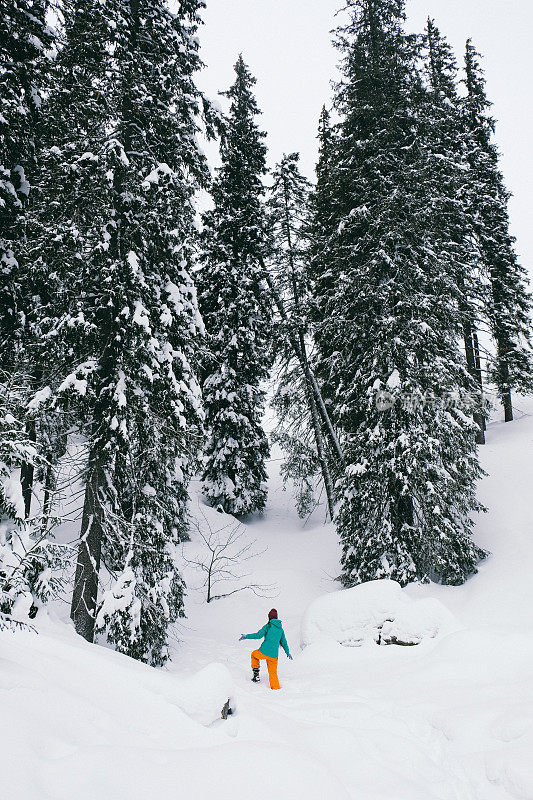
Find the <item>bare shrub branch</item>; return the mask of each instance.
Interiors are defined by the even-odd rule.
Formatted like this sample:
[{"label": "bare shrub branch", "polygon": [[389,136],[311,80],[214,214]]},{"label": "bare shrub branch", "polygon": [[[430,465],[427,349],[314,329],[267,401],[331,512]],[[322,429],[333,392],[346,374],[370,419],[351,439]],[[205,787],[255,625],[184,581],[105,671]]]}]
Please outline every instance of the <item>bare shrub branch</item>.
[{"label": "bare shrub branch", "polygon": [[[276,597],[277,588],[276,584],[264,585],[246,581],[252,573],[243,573],[240,567],[243,563],[263,554],[268,549],[260,550],[253,549],[257,539],[246,543],[242,541],[244,534],[244,525],[233,520],[217,529],[212,528],[207,517],[199,503],[199,509],[206,527],[193,523],[203,547],[201,553],[192,558],[183,557],[186,563],[205,576],[198,589],[206,591],[206,603],[249,589],[256,595],[262,597]],[[214,592],[215,587],[226,582],[241,582],[245,583],[226,592]]]}]

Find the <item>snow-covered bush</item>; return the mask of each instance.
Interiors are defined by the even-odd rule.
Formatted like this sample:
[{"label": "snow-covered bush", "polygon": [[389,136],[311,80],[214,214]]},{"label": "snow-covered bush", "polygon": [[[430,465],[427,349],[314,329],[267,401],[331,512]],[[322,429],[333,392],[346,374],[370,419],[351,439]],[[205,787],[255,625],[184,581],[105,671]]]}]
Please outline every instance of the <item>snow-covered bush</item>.
[{"label": "snow-covered bush", "polygon": [[28,438],[23,425],[14,415],[8,391],[0,391],[0,612],[11,615],[18,620],[35,615],[39,605],[58,595],[62,589],[64,568],[71,555],[70,548],[53,542],[48,535],[43,536],[39,529],[39,520],[25,520],[24,505],[18,471],[24,463],[38,464],[40,460],[35,447]]},{"label": "snow-covered bush", "polygon": [[454,616],[437,600],[430,598],[415,600],[409,597],[397,582],[389,580],[377,580],[361,584],[355,587],[323,595],[311,603],[303,617],[301,638],[303,647],[323,639],[333,640],[345,646],[359,646],[369,643],[414,645],[426,638],[435,638],[438,634],[454,628]]},{"label": "snow-covered bush", "polygon": [[0,599],[0,608],[2,612],[11,614],[17,619],[34,617],[39,607],[50,600],[61,595],[66,581],[66,571],[73,554],[72,548],[56,543],[47,536],[31,535],[31,526],[9,527],[2,525],[0,529],[0,581],[2,588]]}]

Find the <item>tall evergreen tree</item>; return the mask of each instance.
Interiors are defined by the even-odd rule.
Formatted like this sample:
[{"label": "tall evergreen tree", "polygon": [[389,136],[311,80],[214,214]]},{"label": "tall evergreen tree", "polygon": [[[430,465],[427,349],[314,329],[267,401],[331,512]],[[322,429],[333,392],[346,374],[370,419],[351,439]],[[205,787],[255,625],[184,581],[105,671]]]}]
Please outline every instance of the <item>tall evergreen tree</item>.
[{"label": "tall evergreen tree", "polygon": [[474,411],[474,418],[478,426],[476,437],[479,445],[485,442],[485,423],[482,405],[482,373],[480,364],[477,331],[481,302],[485,291],[479,267],[479,251],[475,244],[475,214],[471,201],[471,173],[467,158],[469,138],[463,124],[461,104],[457,89],[457,65],[452,50],[433,20],[429,19],[423,38],[425,59],[424,63],[428,89],[423,106],[424,136],[428,159],[426,174],[433,208],[440,221],[435,227],[434,246],[442,258],[446,254],[455,269],[458,297],[458,309],[460,314],[467,368],[476,385],[480,406]]},{"label": "tall evergreen tree", "polygon": [[308,288],[307,270],[305,265],[307,244],[305,232],[307,224],[307,220],[310,185],[306,178],[302,175],[298,167],[299,157],[298,153],[292,153],[284,156],[272,171],[272,185],[269,190],[267,205],[269,229],[272,234],[275,258],[273,264],[277,279],[277,284],[286,301],[285,305],[291,316],[295,328],[305,330],[305,304]]},{"label": "tall evergreen tree", "polygon": [[[46,53],[54,40],[46,21],[48,3],[44,0],[24,0],[13,2],[0,2],[0,367],[16,375],[22,389],[28,397],[35,388],[38,369],[35,361],[34,334],[31,316],[39,302],[41,287],[37,271],[27,253],[28,208],[33,199],[38,178],[37,171],[40,156],[37,139],[43,87],[51,62]],[[30,513],[34,466],[30,460],[20,465],[26,518]],[[26,426],[29,441],[36,442],[35,421],[28,417]]]},{"label": "tall evergreen tree", "polygon": [[193,366],[200,327],[195,290],[190,274],[194,228],[193,191],[206,179],[206,165],[195,141],[202,98],[192,79],[200,65],[195,35],[201,1],[183,2],[176,13],[171,13],[164,2],[140,1],[121,5],[114,56],[118,74],[115,164],[112,187],[114,207],[106,226],[110,245],[101,258],[101,269],[108,282],[104,292],[108,317],[102,327],[112,335],[102,353],[97,402],[105,402],[102,431],[107,439],[106,424],[118,448],[114,468],[114,486],[122,518],[127,522],[127,538],[114,541],[109,551],[119,574],[100,611],[112,641],[123,652],[156,665],[166,660],[167,625],[183,613],[183,584],[173,560],[173,546],[187,537],[186,512],[188,478],[197,461],[200,397]]},{"label": "tall evergreen tree", "polygon": [[[115,455],[114,442],[103,441],[99,454],[99,433],[109,426],[109,419],[98,417],[103,409],[96,402],[98,394],[96,384],[100,377],[99,355],[112,331],[105,328],[106,299],[102,295],[107,283],[97,259],[108,247],[109,234],[104,229],[112,208],[111,183],[113,172],[111,125],[116,116],[111,52],[115,45],[116,7],[89,0],[65,0],[62,6],[63,26],[61,43],[51,78],[50,94],[43,109],[41,188],[34,209],[31,243],[35,263],[44,275],[49,275],[50,293],[42,299],[49,330],[44,331],[42,356],[57,362],[56,379],[51,388],[56,405],[68,408],[72,421],[87,435],[89,455],[85,500],[74,592],[73,617],[77,630],[89,640],[93,639],[102,548],[109,536],[105,526],[104,513],[107,509],[113,521],[120,518],[112,485],[106,482],[106,466],[111,473]],[[97,315],[96,307],[101,301],[102,307]]]},{"label": "tall evergreen tree", "polygon": [[349,0],[350,23],[339,32],[338,45],[342,54],[343,79],[336,91],[336,107],[340,116],[330,174],[333,224],[329,223],[328,285],[321,322],[331,334],[332,365],[325,365],[336,382],[335,410],[346,439],[347,466],[338,488],[341,500],[336,522],[342,542],[342,582],[348,585],[375,578],[393,578],[404,584],[411,580],[432,578],[447,583],[461,583],[474,570],[481,551],[471,542],[471,512],[479,507],[475,499],[475,482],[480,473],[475,453],[474,424],[466,418],[472,381],[457,348],[460,324],[455,266],[447,252],[441,258],[433,244],[440,219],[432,207],[433,188],[421,112],[426,95],[417,69],[418,41],[404,32],[404,4],[402,0]]},{"label": "tall evergreen tree", "polygon": [[[42,0],[18,0],[0,3],[0,471],[0,529],[0,603],[2,611],[35,614],[39,606],[62,587],[61,573],[68,558],[68,548],[56,544],[45,534],[46,526],[42,512],[31,508],[35,470],[48,471],[47,452],[40,432],[45,424],[38,411],[46,392],[42,390],[41,381],[44,369],[39,350],[43,295],[53,289],[53,281],[45,282],[32,252],[32,214],[41,181],[43,98],[49,89],[52,60],[49,51],[55,43],[55,37],[47,22],[48,3]],[[11,473],[19,471],[22,486],[17,486]]]},{"label": "tall evergreen tree", "polygon": [[[173,14],[163,2],[118,2],[103,7],[92,0],[76,0],[66,7],[66,41],[59,60],[72,65],[50,99],[50,112],[57,111],[60,136],[49,152],[51,196],[46,206],[64,207],[56,239],[70,285],[54,330],[65,335],[71,364],[56,392],[67,399],[87,434],[88,460],[80,542],[71,613],[78,632],[92,641],[96,622],[120,651],[153,664],[164,663],[168,625],[183,613],[183,583],[173,561],[174,545],[187,537],[186,508],[188,478],[197,458],[201,409],[194,367],[200,323],[194,286],[190,276],[195,229],[192,195],[207,178],[207,166],[195,142],[203,100],[192,79],[200,64],[196,36],[201,0],[185,0]],[[111,587],[98,599],[101,558],[112,578]],[[43,231],[57,223],[43,210],[40,221]],[[44,257],[51,264],[54,256],[49,250]]]},{"label": "tall evergreen tree", "polygon": [[264,136],[254,119],[260,113],[252,90],[256,81],[240,56],[235,66],[236,80],[225,94],[231,103],[221,143],[221,164],[212,186],[214,208],[204,215],[203,262],[199,275],[200,307],[207,334],[208,353],[203,374],[203,391],[208,439],[205,451],[204,484],[206,496],[211,504],[227,512],[240,515],[263,510],[267,496],[265,463],[269,450],[267,438],[261,426],[265,395],[262,383],[270,371],[269,341],[271,310],[263,282],[263,260],[267,246],[262,176],[266,173]]},{"label": "tall evergreen tree", "polygon": [[514,247],[515,241],[509,231],[508,201],[509,197],[499,166],[499,152],[493,141],[495,124],[489,112],[490,104],[486,96],[484,75],[479,63],[479,55],[469,39],[466,46],[465,64],[467,95],[464,102],[464,124],[470,135],[469,157],[472,179],[471,203],[476,215],[476,232],[481,261],[489,282],[489,290],[486,294],[485,309],[496,345],[496,355],[490,370],[504,408],[505,420],[510,421],[513,417],[511,389],[527,393],[533,386],[533,364],[531,348],[531,300],[528,290],[525,270],[520,266]]},{"label": "tall evergreen tree", "polygon": [[[336,195],[334,188],[336,130],[332,127],[330,114],[324,105],[320,115],[317,137],[319,144],[315,186],[311,196],[310,211],[308,262],[308,273],[310,282],[313,287],[310,310],[311,321],[320,323],[314,326],[314,336],[318,357],[313,363],[322,391],[328,411],[337,426],[339,421],[336,415],[338,405],[334,402],[336,393],[336,373],[341,366],[336,363],[342,356],[335,348],[334,337],[328,327],[326,310],[328,299],[335,290],[335,282],[329,265],[329,253],[330,241],[336,234],[342,212],[336,209]],[[330,319],[330,325],[334,326],[334,321]]]},{"label": "tall evergreen tree", "polygon": [[2,365],[12,366],[17,357],[21,338],[24,334],[24,301],[21,297],[22,291],[23,272],[18,262],[20,246],[25,236],[25,212],[35,172],[36,155],[35,148],[35,127],[41,101],[42,79],[48,63],[44,52],[51,45],[52,37],[46,22],[47,3],[42,0],[3,0],[0,4],[0,267],[0,326]]}]

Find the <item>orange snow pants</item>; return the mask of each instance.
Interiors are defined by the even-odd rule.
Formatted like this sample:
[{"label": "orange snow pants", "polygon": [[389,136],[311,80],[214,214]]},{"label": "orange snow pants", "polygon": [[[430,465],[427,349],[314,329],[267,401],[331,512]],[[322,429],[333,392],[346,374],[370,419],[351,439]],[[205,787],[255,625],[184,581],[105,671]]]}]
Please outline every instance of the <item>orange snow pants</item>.
[{"label": "orange snow pants", "polygon": [[265,655],[258,650],[256,650],[251,653],[251,663],[252,669],[259,669],[260,665],[260,660],[266,660],[270,684],[270,689],[280,689],[280,686],[277,673],[277,669],[278,659],[271,657]]}]

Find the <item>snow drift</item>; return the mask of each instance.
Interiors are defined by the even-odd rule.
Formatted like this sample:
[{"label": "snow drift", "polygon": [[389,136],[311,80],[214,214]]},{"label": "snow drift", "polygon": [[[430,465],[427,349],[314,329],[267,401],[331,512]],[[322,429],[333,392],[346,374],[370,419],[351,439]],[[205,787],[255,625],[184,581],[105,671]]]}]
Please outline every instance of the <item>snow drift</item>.
[{"label": "snow drift", "polygon": [[433,598],[415,600],[408,596],[397,582],[390,580],[377,580],[361,584],[355,587],[323,595],[312,602],[304,614],[301,631],[301,642],[303,647],[325,639],[335,641],[344,646],[359,646],[370,643],[415,645],[428,638],[434,638],[440,633],[452,631],[457,627],[453,616],[441,602]]}]

